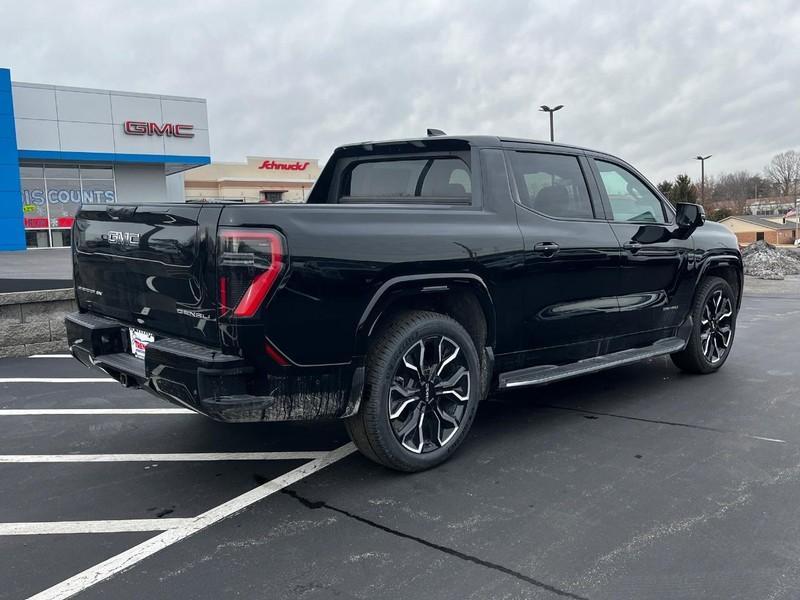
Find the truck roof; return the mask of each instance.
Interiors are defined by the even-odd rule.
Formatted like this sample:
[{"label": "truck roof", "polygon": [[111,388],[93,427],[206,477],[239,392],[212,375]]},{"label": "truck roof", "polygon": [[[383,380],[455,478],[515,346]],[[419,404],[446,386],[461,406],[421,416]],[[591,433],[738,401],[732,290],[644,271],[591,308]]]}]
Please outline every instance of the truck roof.
[{"label": "truck roof", "polygon": [[608,153],[589,148],[564,143],[505,136],[475,135],[445,135],[441,136],[429,136],[384,140],[365,141],[343,145],[339,148],[355,149],[361,147],[369,151],[376,146],[401,144],[422,145],[432,141],[441,141],[462,142],[471,146],[488,147],[498,147],[517,146],[521,144],[527,144],[594,152],[604,154]]}]

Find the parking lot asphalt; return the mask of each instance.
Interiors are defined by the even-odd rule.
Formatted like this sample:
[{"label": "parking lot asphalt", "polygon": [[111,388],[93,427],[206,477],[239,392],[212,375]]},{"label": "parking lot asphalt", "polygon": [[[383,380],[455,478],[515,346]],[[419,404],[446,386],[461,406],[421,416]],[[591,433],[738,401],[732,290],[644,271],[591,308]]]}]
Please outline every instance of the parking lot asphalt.
[{"label": "parking lot asphalt", "polygon": [[27,378],[102,378],[66,358],[29,358],[0,360],[0,557],[0,598],[175,598],[769,598],[797,598],[800,585],[800,355],[800,297],[746,297],[731,356],[722,371],[710,376],[684,376],[665,358],[548,386],[495,397],[482,406],[470,436],[450,462],[429,472],[405,476],[382,468],[351,452],[339,423],[223,425],[175,408],[147,395],[105,382],[22,382]]}]

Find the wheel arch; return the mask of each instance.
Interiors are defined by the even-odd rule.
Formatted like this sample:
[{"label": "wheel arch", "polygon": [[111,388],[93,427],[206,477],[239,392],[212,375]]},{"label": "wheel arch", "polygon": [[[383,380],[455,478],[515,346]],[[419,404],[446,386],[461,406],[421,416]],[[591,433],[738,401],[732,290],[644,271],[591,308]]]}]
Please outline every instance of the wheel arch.
[{"label": "wheel arch", "polygon": [[393,315],[404,310],[430,310],[451,316],[463,326],[474,340],[480,354],[482,346],[494,348],[496,336],[496,323],[494,307],[490,293],[484,281],[478,275],[466,273],[443,273],[395,277],[385,282],[376,292],[362,314],[357,327],[354,352],[356,356],[366,355],[369,345],[369,341],[374,332]]},{"label": "wheel arch", "polygon": [[741,306],[744,279],[741,260],[731,256],[712,256],[705,260],[698,274],[694,289],[697,290],[702,280],[707,277],[712,276],[716,276],[726,280],[736,295],[737,303],[737,311]]}]

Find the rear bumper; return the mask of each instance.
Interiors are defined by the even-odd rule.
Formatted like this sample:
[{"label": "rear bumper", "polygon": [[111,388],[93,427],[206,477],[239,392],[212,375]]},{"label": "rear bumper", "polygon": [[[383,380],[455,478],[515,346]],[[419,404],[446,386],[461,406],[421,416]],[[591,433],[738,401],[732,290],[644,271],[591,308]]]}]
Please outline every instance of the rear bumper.
[{"label": "rear bumper", "polygon": [[170,402],[188,407],[219,421],[230,422],[252,422],[328,418],[346,416],[356,410],[363,380],[363,368],[349,369],[333,373],[274,375],[261,372],[241,357],[226,354],[214,349],[173,338],[158,338],[148,346],[144,361],[129,353],[128,327],[121,322],[90,313],[72,313],[65,318],[68,342],[72,355],[87,366],[98,366],[123,385],[143,389]]}]

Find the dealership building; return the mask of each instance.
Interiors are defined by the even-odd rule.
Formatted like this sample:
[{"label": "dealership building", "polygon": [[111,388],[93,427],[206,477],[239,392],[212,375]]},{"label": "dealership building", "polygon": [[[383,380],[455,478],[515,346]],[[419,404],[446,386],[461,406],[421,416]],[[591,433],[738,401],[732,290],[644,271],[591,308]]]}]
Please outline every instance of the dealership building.
[{"label": "dealership building", "polygon": [[207,108],[205,99],[13,82],[9,70],[0,68],[0,250],[18,250],[34,247],[69,246],[70,229],[79,204],[98,204],[184,201],[184,172],[210,163]]}]

